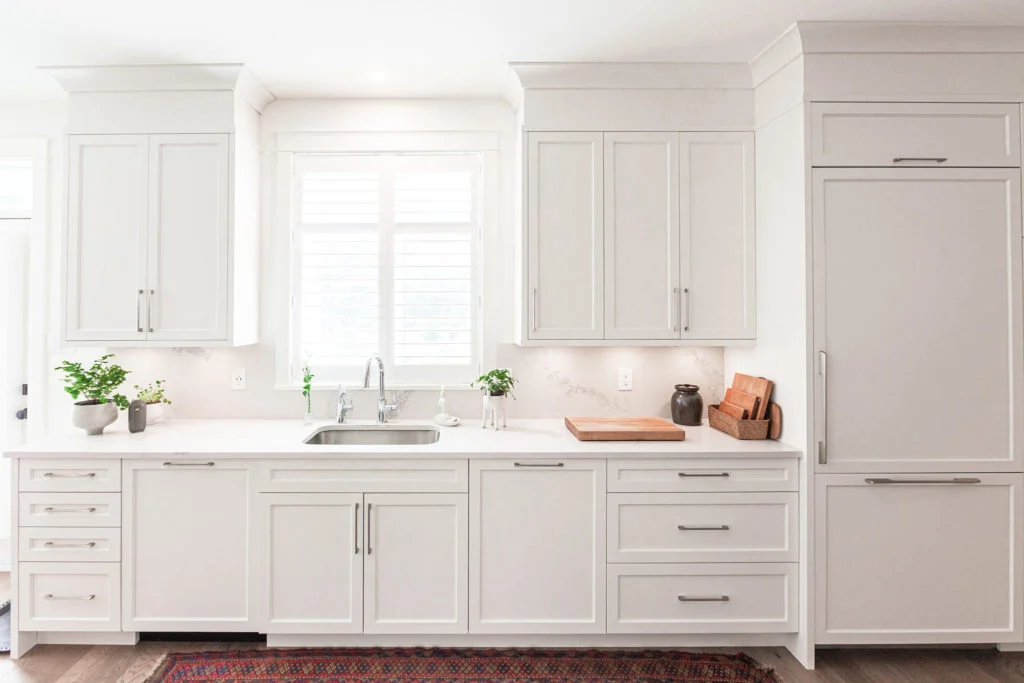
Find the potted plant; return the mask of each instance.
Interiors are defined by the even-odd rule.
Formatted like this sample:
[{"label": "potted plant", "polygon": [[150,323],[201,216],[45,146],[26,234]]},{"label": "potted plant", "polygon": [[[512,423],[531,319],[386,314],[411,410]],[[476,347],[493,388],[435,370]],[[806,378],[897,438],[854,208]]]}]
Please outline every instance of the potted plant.
[{"label": "potted plant", "polygon": [[487,427],[489,422],[496,429],[507,426],[505,412],[506,397],[514,397],[512,391],[517,381],[508,369],[494,369],[482,375],[471,383],[471,386],[479,387],[483,392],[483,428]]},{"label": "potted plant", "polygon": [[307,425],[313,423],[311,408],[311,401],[312,381],[315,376],[312,372],[308,362],[302,366],[303,375],[302,380],[302,394],[306,402],[306,409],[304,421]]},{"label": "potted plant", "polygon": [[77,362],[63,361],[55,370],[64,374],[65,390],[76,402],[72,411],[72,421],[75,426],[84,429],[88,435],[101,435],[105,427],[113,423],[118,418],[118,409],[128,409],[129,400],[122,394],[115,392],[125,380],[129,372],[120,366],[109,362],[115,355],[107,354],[100,357],[88,368]]},{"label": "potted plant", "polygon": [[166,413],[165,406],[171,405],[172,401],[165,396],[164,381],[159,379],[143,387],[137,385],[133,385],[137,392],[137,399],[143,401],[146,405],[146,424],[149,425],[160,421],[166,417]]}]

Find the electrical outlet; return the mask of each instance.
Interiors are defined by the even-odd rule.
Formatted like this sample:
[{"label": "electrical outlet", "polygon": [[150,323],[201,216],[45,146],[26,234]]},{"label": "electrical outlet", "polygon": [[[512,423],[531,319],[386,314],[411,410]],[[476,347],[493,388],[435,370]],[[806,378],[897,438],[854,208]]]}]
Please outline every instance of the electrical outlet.
[{"label": "electrical outlet", "polygon": [[245,368],[238,368],[233,371],[231,378],[231,388],[236,391],[245,390],[246,386],[246,373]]},{"label": "electrical outlet", "polygon": [[618,373],[618,390],[623,391],[631,391],[633,387],[632,384],[632,378],[633,374],[631,368],[619,368]]}]

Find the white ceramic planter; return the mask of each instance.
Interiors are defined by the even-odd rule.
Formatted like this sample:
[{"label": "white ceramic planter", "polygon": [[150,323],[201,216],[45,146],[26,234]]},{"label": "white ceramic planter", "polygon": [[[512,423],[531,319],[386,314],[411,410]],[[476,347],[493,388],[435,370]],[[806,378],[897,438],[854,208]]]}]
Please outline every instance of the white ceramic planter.
[{"label": "white ceramic planter", "polygon": [[112,403],[103,403],[105,404],[74,405],[72,411],[72,421],[75,426],[85,430],[88,435],[100,435],[106,427],[115,422],[118,416],[118,407]]},{"label": "white ceramic planter", "polygon": [[496,430],[507,427],[505,415],[506,401],[506,395],[494,396],[487,394],[485,391],[482,398],[483,416],[482,427],[486,428],[490,425]]},{"label": "white ceramic planter", "polygon": [[149,425],[162,421],[167,416],[166,404],[162,403],[152,403],[146,405],[146,424]]}]

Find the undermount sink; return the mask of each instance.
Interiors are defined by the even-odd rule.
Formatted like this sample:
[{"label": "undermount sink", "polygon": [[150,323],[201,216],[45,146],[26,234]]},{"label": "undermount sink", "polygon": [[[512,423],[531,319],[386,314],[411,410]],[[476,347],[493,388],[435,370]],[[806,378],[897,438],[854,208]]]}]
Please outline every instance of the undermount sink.
[{"label": "undermount sink", "polygon": [[304,440],[304,444],[313,445],[421,445],[437,443],[441,432],[435,428],[404,425],[329,425],[318,429]]}]

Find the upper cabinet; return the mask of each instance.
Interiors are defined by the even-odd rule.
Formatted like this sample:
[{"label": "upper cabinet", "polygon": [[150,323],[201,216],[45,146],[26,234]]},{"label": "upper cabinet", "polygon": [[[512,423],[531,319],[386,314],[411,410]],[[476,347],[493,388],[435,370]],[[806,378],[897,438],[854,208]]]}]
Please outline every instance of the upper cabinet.
[{"label": "upper cabinet", "polygon": [[531,132],[526,134],[525,228],[526,255],[521,344],[652,345],[726,345],[755,339],[753,135],[748,133],[608,132]]}]

